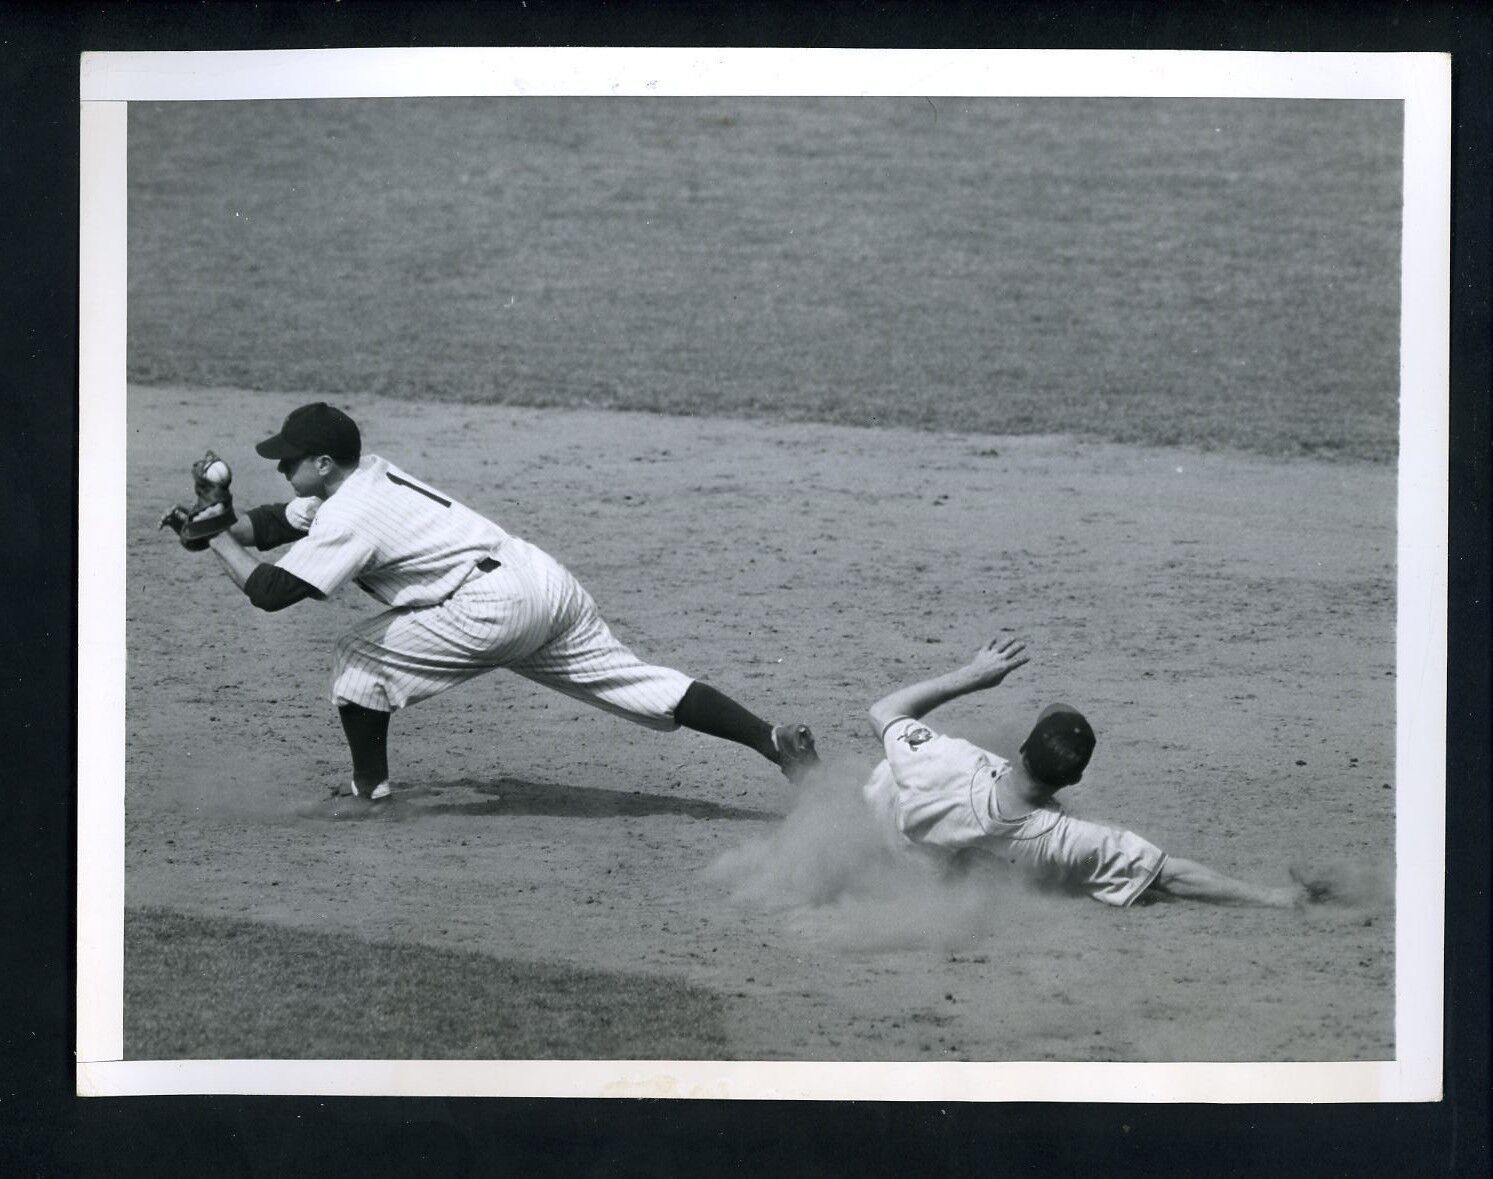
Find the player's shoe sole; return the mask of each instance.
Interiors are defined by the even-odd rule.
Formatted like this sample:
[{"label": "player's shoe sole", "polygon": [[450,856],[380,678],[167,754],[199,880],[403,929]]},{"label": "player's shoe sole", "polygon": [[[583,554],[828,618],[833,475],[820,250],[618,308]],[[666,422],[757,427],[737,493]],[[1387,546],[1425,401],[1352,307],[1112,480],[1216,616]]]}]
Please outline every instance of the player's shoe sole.
[{"label": "player's shoe sole", "polygon": [[800,782],[806,774],[820,765],[812,733],[807,725],[799,724],[778,725],[773,731],[773,741],[779,755],[779,766],[790,781],[796,784]]}]

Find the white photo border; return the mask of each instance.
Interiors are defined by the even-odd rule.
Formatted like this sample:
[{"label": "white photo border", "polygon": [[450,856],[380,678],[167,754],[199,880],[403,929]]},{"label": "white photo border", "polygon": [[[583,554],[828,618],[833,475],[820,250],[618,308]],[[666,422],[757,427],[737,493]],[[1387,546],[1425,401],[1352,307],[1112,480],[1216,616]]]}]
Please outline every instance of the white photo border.
[{"label": "white photo border", "polygon": [[[86,1096],[221,1094],[606,1097],[953,1101],[1236,1102],[1252,1103],[1426,1101],[1441,1098],[1445,865],[1450,266],[1451,64],[1446,54],[1098,51],[547,48],[85,53],[81,60],[78,730],[77,1093]],[[1395,1060],[1296,1064],[867,1063],[616,1061],[123,1061],[124,784],[127,227],[127,106],[128,102],[499,95],[1114,97],[1378,99],[1404,103],[1397,568]]]}]

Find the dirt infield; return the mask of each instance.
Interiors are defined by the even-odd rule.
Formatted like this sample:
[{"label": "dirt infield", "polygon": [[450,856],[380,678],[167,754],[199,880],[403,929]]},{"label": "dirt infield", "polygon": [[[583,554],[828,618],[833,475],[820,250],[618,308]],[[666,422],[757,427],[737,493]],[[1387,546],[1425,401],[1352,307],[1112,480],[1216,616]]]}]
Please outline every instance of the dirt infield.
[{"label": "dirt infield", "polygon": [[[587,584],[618,633],[645,655],[710,680],[771,718],[810,720],[833,767],[828,782],[802,798],[749,752],[693,734],[654,735],[500,672],[395,717],[391,745],[396,779],[408,788],[391,821],[337,824],[312,807],[345,771],[340,731],[325,692],[335,636],[374,604],[352,591],[272,617],[252,610],[208,555],[185,555],[154,520],[183,491],[185,465],[208,444],[230,460],[241,505],[284,498],[284,483],[250,448],[305,396],[133,386],[129,406],[127,905],[591,970],[654,973],[722,997],[733,1060],[1375,1060],[1392,1056],[1394,469],[1385,466],[1079,443],[1060,437],[991,437],[356,398],[343,403],[365,426],[366,449],[384,454],[557,555]],[[1051,697],[1078,702],[1097,723],[1100,750],[1070,809],[1124,822],[1163,847],[1242,875],[1278,881],[1292,860],[1331,862],[1351,884],[1350,902],[1301,914],[1172,905],[1125,911],[1007,888],[938,892],[880,867],[853,794],[879,753],[862,720],[866,704],[889,686],[946,667],[998,628],[1028,636],[1036,658],[1004,687],[936,714],[947,728],[982,740]],[[199,1056],[235,1056],[235,1028],[207,1022]],[[126,1004],[127,1057],[153,1055],[139,1007]]]}]

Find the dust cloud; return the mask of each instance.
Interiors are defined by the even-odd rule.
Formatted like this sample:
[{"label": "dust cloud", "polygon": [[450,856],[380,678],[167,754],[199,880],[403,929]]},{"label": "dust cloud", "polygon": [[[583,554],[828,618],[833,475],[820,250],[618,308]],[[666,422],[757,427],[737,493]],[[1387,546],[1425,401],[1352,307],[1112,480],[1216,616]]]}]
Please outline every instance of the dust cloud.
[{"label": "dust cloud", "polygon": [[1391,867],[1353,862],[1338,859],[1311,863],[1300,862],[1292,866],[1291,875],[1298,880],[1320,890],[1322,902],[1329,905],[1366,910],[1392,912],[1395,886],[1394,872]]},{"label": "dust cloud", "polygon": [[1042,899],[1013,878],[980,873],[946,877],[933,862],[886,843],[862,798],[861,789],[872,765],[842,762],[828,764],[808,782],[783,823],[718,857],[707,872],[711,880],[725,888],[736,905],[779,915],[800,935],[846,951],[871,952],[926,948],[951,950],[974,947],[996,928],[1019,918],[1019,911],[1042,905]]}]

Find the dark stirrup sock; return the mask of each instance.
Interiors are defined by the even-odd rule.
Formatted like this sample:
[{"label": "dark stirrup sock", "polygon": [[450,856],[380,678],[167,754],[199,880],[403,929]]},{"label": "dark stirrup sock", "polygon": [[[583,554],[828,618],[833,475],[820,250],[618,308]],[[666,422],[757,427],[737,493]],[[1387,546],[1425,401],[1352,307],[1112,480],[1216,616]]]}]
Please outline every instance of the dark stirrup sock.
[{"label": "dark stirrup sock", "polygon": [[775,764],[780,758],[772,739],[772,727],[722,692],[700,681],[693,681],[674,710],[674,719],[685,728],[739,743],[755,750]]},{"label": "dark stirrup sock", "polygon": [[351,753],[353,768],[353,781],[360,790],[368,790],[388,780],[387,735],[391,714],[348,703],[337,707]]}]

